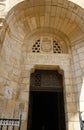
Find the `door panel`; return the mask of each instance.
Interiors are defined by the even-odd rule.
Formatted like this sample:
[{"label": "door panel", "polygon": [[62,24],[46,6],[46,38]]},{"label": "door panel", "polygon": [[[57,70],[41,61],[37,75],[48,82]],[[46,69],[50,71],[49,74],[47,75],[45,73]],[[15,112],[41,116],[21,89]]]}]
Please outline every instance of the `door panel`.
[{"label": "door panel", "polygon": [[64,105],[63,88],[63,84],[62,75],[57,72],[59,71],[49,70],[35,70],[35,72],[31,74],[30,87],[30,99],[28,117],[28,130],[65,130],[65,116]]}]

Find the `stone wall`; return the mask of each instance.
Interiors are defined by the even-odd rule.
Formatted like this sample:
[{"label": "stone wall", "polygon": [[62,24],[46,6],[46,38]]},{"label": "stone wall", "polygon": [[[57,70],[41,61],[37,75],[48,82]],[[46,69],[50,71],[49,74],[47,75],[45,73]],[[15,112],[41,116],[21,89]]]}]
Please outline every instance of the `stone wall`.
[{"label": "stone wall", "polygon": [[[75,97],[74,96],[73,94],[72,96],[72,92],[75,93],[73,92],[72,81],[71,64],[71,58],[69,54],[45,54],[47,55],[43,54],[27,53],[26,55],[25,53],[24,60],[24,71],[22,73],[22,78],[21,82],[22,81],[21,85],[22,87],[20,88],[24,88],[22,90],[21,96],[22,95],[21,97],[23,97],[23,101],[26,102],[27,100],[28,99],[28,103],[30,99],[26,98],[25,99],[25,95],[29,97],[30,81],[30,76],[31,72],[32,72],[36,69],[52,69],[50,70],[54,69],[59,71],[63,74],[62,72],[64,72],[64,73],[63,77],[64,81],[63,85],[64,89],[65,106],[66,119],[66,123],[69,130],[71,127],[72,120],[68,120],[68,116],[71,112],[72,114],[77,112],[76,104],[70,99]],[[76,124],[76,121],[79,121],[74,119],[78,119],[78,116],[77,118],[73,116],[72,117],[75,121]],[[28,117],[27,112],[27,111],[25,111],[25,112]],[[75,129],[76,128],[72,129],[75,130]],[[28,105],[27,106],[28,108]]]},{"label": "stone wall", "polygon": [[[72,121],[74,122],[75,125],[72,125],[76,128],[74,129],[78,129],[78,123],[73,121],[78,121],[79,120],[79,116],[78,114],[80,110],[83,114],[84,112],[84,40],[82,39],[79,41],[77,41],[73,42],[72,47],[72,63],[71,61],[72,65],[72,78],[73,78],[72,82],[73,90],[74,90],[72,94],[74,97],[72,100],[72,101],[75,105],[77,109],[76,110],[75,112],[77,113],[73,113],[75,115]],[[69,118],[70,120],[70,118],[72,114],[72,113],[70,113]]]},{"label": "stone wall", "polygon": [[5,115],[5,117],[7,113],[7,117],[9,112],[11,113],[11,117],[16,108],[17,111],[17,104],[16,100],[18,99],[19,88],[20,88],[19,84],[20,80],[21,66],[21,59],[22,61],[21,53],[21,49],[20,44],[9,36],[8,32],[6,32],[6,36],[3,43],[1,50],[0,61],[0,89],[1,87],[0,96],[0,113],[2,113],[2,111]]},{"label": "stone wall", "polygon": [[[84,106],[81,106],[80,103],[80,102],[84,102],[83,92],[84,90],[83,91],[84,87],[84,40],[82,40],[78,42],[72,44],[72,62],[73,76],[73,81],[75,94],[78,96],[78,108],[80,111],[84,111]],[[83,103],[81,104],[83,105]]]},{"label": "stone wall", "polygon": [[67,130],[80,130],[79,117],[79,110],[83,111],[84,106],[83,105],[84,98],[83,97],[83,83],[84,67],[83,65],[84,61],[83,57],[84,53],[83,42],[77,43],[77,42],[72,44],[72,54],[60,54],[34,53],[26,51],[23,51],[22,44],[11,36],[8,32],[6,32],[6,36],[3,43],[1,50],[1,54],[0,61],[1,61],[0,68],[0,83],[1,87],[0,96],[0,113],[4,112],[7,117],[10,110],[12,118],[15,111],[17,117],[17,111],[23,110],[22,111],[22,129],[26,130],[28,117],[29,94],[30,90],[30,76],[32,72],[36,69],[46,69],[53,70],[51,69],[58,70],[63,76],[63,84],[64,92],[65,106],[66,124]]},{"label": "stone wall", "polygon": [[[84,93],[83,95],[84,89],[84,39],[80,39],[84,37],[83,31],[84,29],[84,10],[78,6],[71,2],[66,0],[65,1],[61,0],[56,1],[56,0],[43,0],[45,1],[39,0],[29,0],[31,1],[23,0],[9,0],[4,9],[2,13],[0,12],[2,20],[8,12],[8,14],[4,23],[4,27],[3,31],[4,35],[2,37],[2,32],[0,32],[1,40],[0,42],[3,42],[0,49],[0,106],[0,113],[4,113],[7,118],[10,111],[12,118],[14,114],[18,116],[17,112],[22,110],[22,130],[26,130],[28,117],[29,94],[30,90],[30,76],[32,72],[36,69],[48,69],[53,70],[51,69],[58,70],[63,76],[63,84],[64,92],[65,106],[66,124],[67,130],[80,130],[79,117],[79,111],[84,112]],[[59,41],[59,39],[64,43],[62,43],[65,54],[56,54],[50,53],[50,46],[40,47],[42,48],[41,53],[32,53],[32,46],[34,43],[33,41],[39,37],[46,34],[50,37],[54,35]]]}]

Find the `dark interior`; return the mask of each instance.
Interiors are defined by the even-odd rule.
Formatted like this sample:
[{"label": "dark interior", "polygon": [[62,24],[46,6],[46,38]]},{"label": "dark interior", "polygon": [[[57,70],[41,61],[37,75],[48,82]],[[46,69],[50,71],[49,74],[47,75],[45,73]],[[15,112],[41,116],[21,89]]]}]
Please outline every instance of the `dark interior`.
[{"label": "dark interior", "polygon": [[30,103],[29,110],[28,125],[28,130],[65,130],[65,119],[64,106],[63,93],[61,92],[55,92],[39,91],[31,91],[30,96]]},{"label": "dark interior", "polygon": [[56,70],[35,70],[35,72],[31,74],[30,85],[30,92],[29,103],[28,120],[28,130],[65,130],[65,119],[64,104],[63,87],[63,82],[62,75]]}]

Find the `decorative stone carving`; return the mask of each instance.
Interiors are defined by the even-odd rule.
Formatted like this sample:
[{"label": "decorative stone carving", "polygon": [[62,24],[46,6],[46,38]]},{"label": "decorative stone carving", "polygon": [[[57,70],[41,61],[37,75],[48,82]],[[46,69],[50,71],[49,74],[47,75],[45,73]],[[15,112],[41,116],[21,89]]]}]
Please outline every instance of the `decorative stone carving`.
[{"label": "decorative stone carving", "polygon": [[52,43],[50,42],[52,42],[51,39],[52,38],[47,37],[43,37],[41,41],[41,50],[44,52],[48,52],[52,51]]},{"label": "decorative stone carving", "polygon": [[63,53],[67,52],[65,51],[63,45],[65,44],[61,44],[59,39],[58,41],[55,37],[55,40],[54,37],[49,36],[51,37],[47,36],[41,36],[40,38],[35,41],[34,39],[33,43],[34,43],[32,46],[32,52],[35,53],[43,53],[41,52],[46,53]]}]

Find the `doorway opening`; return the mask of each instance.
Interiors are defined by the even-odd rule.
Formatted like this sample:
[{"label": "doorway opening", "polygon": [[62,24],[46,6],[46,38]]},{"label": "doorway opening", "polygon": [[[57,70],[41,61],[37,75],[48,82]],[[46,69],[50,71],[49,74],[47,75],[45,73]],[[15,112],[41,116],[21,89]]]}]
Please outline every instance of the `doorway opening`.
[{"label": "doorway opening", "polygon": [[63,87],[62,79],[62,75],[57,72],[58,71],[50,70],[36,70],[32,75],[31,73],[30,90],[29,104],[28,121],[28,130],[61,130],[66,130],[65,125],[65,117],[64,104]]}]

